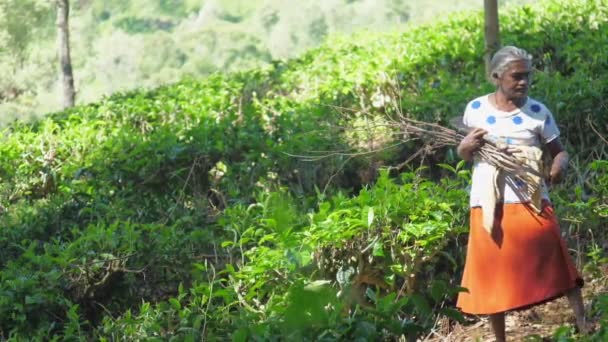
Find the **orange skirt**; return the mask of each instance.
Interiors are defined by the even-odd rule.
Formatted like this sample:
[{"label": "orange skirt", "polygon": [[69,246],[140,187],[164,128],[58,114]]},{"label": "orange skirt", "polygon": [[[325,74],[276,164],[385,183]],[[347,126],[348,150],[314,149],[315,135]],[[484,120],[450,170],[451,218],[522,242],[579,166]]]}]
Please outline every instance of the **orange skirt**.
[{"label": "orange skirt", "polygon": [[551,206],[547,203],[543,204],[543,212],[539,215],[532,211],[527,205],[518,203],[509,203],[496,206],[493,234],[491,235],[483,228],[481,207],[471,208],[470,219],[470,230],[465,267],[461,286],[467,288],[469,292],[461,292],[458,297],[457,305],[463,312],[473,314],[493,314],[517,309],[521,309],[553,299],[565,294],[565,292],[583,284],[582,279],[579,275],[569,254],[565,243],[560,235],[559,224]]}]

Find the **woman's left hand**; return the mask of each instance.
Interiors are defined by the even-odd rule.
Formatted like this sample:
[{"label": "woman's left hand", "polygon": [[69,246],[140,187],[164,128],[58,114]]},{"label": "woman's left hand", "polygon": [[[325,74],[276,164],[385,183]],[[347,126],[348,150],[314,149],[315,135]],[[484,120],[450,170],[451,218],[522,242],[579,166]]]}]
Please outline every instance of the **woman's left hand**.
[{"label": "woman's left hand", "polygon": [[555,185],[561,183],[565,177],[566,172],[565,168],[564,168],[560,165],[558,165],[562,163],[553,163],[553,164],[550,171],[549,180],[550,184]]},{"label": "woman's left hand", "polygon": [[558,137],[547,144],[547,146],[553,159],[552,165],[551,166],[548,180],[549,184],[555,185],[560,183],[564,180],[568,166],[569,160],[569,156],[563,147]]}]

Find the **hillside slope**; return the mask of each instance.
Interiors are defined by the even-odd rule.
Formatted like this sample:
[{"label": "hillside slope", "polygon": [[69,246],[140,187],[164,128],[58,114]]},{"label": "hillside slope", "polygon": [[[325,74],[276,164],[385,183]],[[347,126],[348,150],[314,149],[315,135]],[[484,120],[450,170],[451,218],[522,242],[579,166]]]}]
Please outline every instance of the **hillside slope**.
[{"label": "hillside slope", "polygon": [[[278,0],[243,1],[239,0],[176,1],[171,0],[71,0],[71,39],[78,104],[85,104],[118,91],[155,87],[178,81],[185,77],[202,77],[212,73],[242,70],[267,64],[274,60],[296,57],[306,50],[322,43],[326,36],[366,29],[377,31],[395,30],[454,10],[479,8],[479,3],[473,0],[445,1],[427,1],[423,4],[410,0],[343,0],[294,2]],[[5,71],[0,77],[0,122],[60,109],[58,73],[56,59],[54,16],[50,2],[34,0],[10,0],[0,5],[0,36],[11,39],[0,39],[0,69]],[[513,4],[523,0],[510,0],[500,3]],[[19,50],[23,54],[10,54],[10,50]],[[21,20],[5,20],[1,18],[24,18]]]}]

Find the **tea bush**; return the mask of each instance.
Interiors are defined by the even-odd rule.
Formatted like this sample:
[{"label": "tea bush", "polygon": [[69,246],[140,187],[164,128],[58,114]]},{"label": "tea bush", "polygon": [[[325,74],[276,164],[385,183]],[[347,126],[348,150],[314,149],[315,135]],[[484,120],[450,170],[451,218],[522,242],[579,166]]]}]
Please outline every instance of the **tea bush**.
[{"label": "tea bush", "polygon": [[[412,173],[403,174],[398,184],[384,173],[373,187],[364,190],[350,200],[339,194],[321,203],[317,212],[308,214],[308,220],[298,221],[298,217],[306,217],[296,209],[289,197],[275,193],[264,195],[260,201],[247,207],[239,206],[226,210],[218,222],[234,233],[234,238],[221,244],[226,251],[224,270],[219,272],[211,261],[194,265],[199,283],[194,284],[189,293],[183,292],[168,301],[157,305],[145,304],[143,310],[135,318],[131,312],[115,320],[107,320],[100,336],[110,339],[134,339],[155,335],[163,337],[224,339],[231,336],[233,340],[272,339],[287,336],[296,338],[315,339],[321,336],[332,339],[348,339],[365,336],[369,338],[387,338],[393,335],[414,335],[429,328],[438,313],[459,317],[455,311],[439,307],[459,288],[450,282],[455,272],[451,253],[457,250],[453,241],[463,229],[465,208],[454,200],[463,196],[462,182],[447,179],[440,184],[427,181]],[[443,274],[438,271],[440,264],[445,270]],[[336,284],[340,290],[334,289],[330,284]]]}]

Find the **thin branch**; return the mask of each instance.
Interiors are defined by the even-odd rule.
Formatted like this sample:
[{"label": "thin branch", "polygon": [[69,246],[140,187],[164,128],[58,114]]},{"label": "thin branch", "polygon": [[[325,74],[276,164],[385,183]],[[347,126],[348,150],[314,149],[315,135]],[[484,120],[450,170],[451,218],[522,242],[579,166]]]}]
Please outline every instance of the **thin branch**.
[{"label": "thin branch", "polygon": [[212,276],[207,275],[208,279],[208,283],[210,284],[209,291],[209,296],[208,298],[206,307],[203,313],[204,317],[204,323],[202,328],[202,332],[201,334],[204,338],[206,333],[207,327],[207,318],[210,307],[212,301],[213,287],[215,280],[216,276],[216,272],[215,267],[211,264],[210,264],[212,272]]},{"label": "thin branch", "polygon": [[351,156],[342,163],[336,172],[333,173],[328,180],[324,187],[322,193],[324,196],[329,186],[335,177],[343,170],[345,166],[350,160],[354,158],[354,156]]},{"label": "thin branch", "polygon": [[599,132],[595,127],[590,119],[589,115],[586,120],[589,125],[594,133],[605,143],[608,144],[608,140],[603,136]]},{"label": "thin branch", "polygon": [[112,312],[106,307],[101,303],[97,301],[93,301],[94,304],[100,306],[106,313],[106,314],[110,316],[112,320],[113,320],[117,319],[114,317]]},{"label": "thin branch", "polygon": [[385,147],[364,152],[349,153],[337,152],[331,152],[327,154],[318,156],[302,155],[293,154],[286,152],[282,152],[291,157],[299,158],[305,161],[317,161],[331,157],[338,156],[342,156],[349,157],[349,159],[356,157],[364,156],[373,154],[385,151],[402,145],[408,141],[400,141],[396,143]]}]

